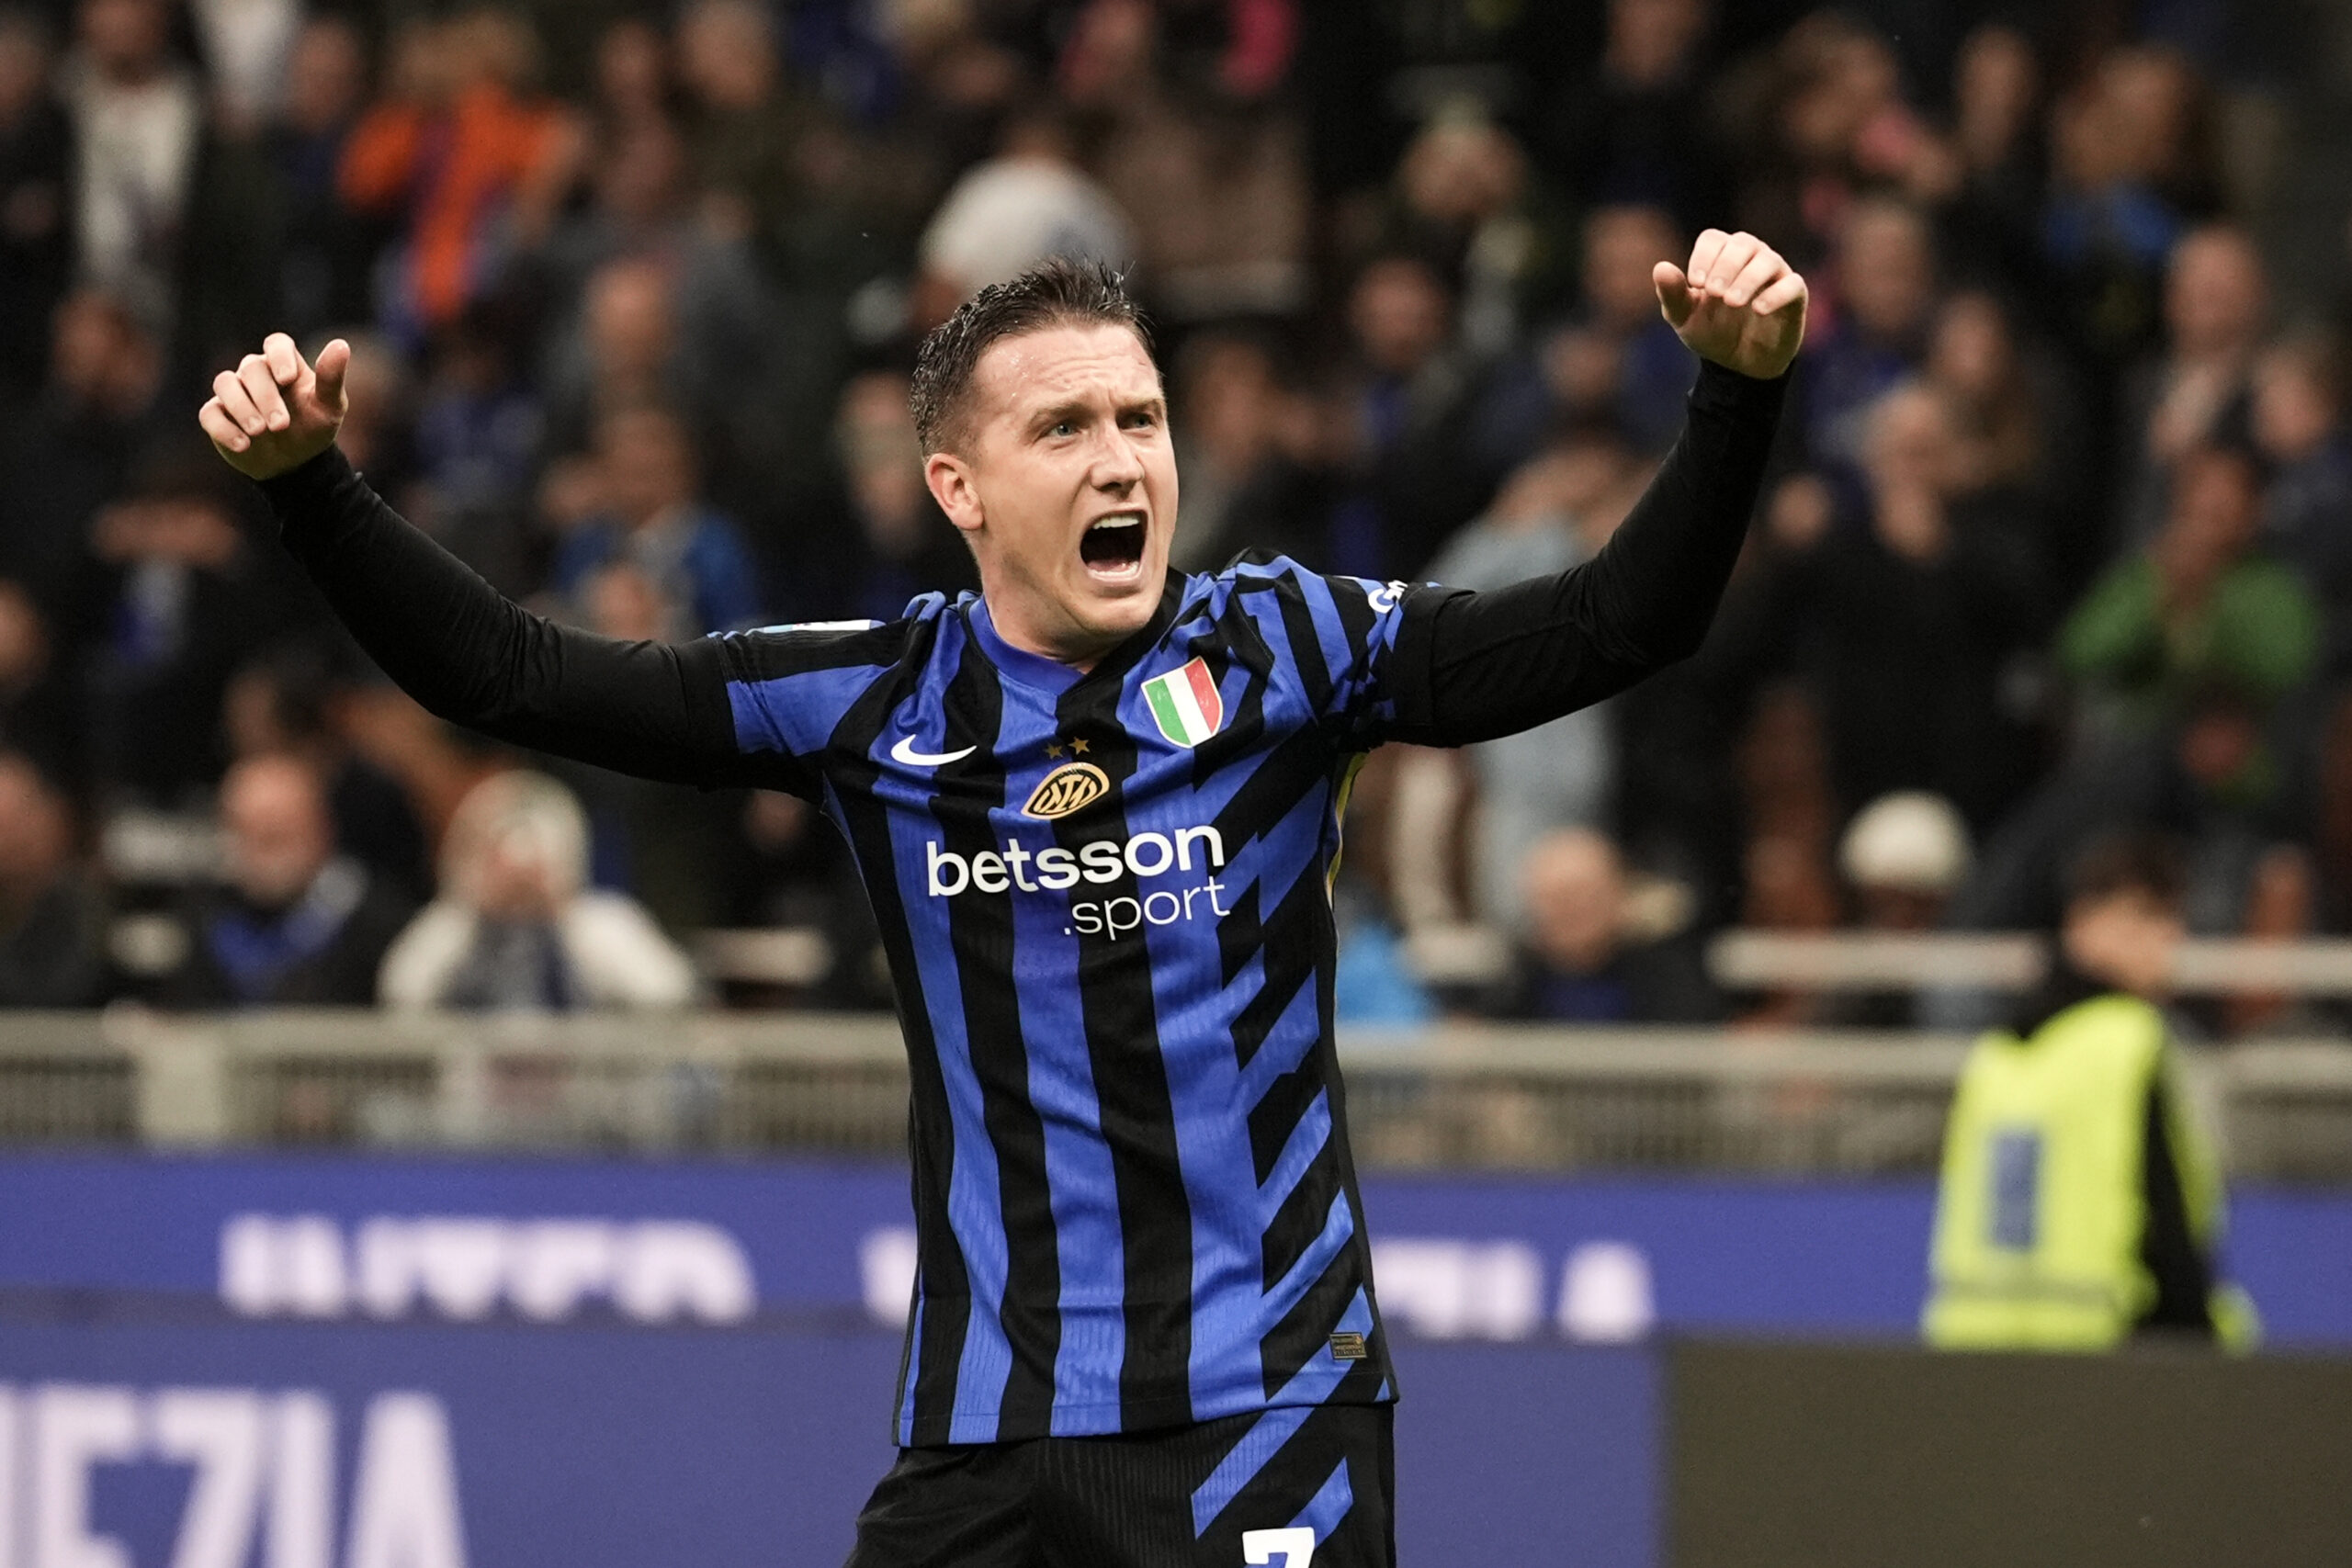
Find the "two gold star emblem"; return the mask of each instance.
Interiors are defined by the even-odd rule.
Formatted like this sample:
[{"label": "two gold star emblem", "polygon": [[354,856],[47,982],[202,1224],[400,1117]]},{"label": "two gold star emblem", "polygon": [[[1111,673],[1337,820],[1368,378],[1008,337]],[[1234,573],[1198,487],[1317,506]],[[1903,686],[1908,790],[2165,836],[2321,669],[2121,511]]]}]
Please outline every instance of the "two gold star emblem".
[{"label": "two gold star emblem", "polygon": [[[1072,757],[1087,755],[1091,742],[1081,738],[1069,739],[1067,748]],[[1046,747],[1046,755],[1050,758],[1059,759],[1064,753],[1065,746],[1057,741]]]}]

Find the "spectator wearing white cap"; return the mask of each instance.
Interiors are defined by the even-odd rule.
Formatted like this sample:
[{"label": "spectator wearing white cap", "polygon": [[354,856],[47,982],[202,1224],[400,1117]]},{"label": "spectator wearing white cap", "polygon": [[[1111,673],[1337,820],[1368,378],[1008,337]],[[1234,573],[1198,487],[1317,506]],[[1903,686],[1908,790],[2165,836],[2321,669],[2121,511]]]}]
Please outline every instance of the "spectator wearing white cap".
[{"label": "spectator wearing white cap", "polygon": [[1973,858],[1969,832],[1958,810],[1943,796],[1925,791],[1901,791],[1881,796],[1855,817],[1846,831],[1839,851],[1840,870],[1854,893],[1862,924],[1880,931],[1924,931],[1939,925],[1948,900],[1967,874]]},{"label": "spectator wearing white cap", "polygon": [[[1968,874],[1972,860],[1971,838],[1960,812],[1949,799],[1927,791],[1902,791],[1880,796],[1851,820],[1839,846],[1838,862],[1861,926],[1876,932],[1920,932],[1940,926],[1949,902]],[[1926,1025],[1921,992],[1883,992],[1856,996],[1838,1022],[1866,1027],[1895,1029]]]}]

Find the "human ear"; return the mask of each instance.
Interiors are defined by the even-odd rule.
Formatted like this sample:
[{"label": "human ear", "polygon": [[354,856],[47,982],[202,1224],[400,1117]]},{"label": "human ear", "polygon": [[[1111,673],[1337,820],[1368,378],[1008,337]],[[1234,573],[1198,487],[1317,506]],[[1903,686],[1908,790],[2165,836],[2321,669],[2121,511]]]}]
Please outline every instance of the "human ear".
[{"label": "human ear", "polygon": [[968,533],[979,530],[984,525],[985,513],[970,467],[962,457],[945,451],[932,454],[925,461],[924,480],[936,503],[955,526]]}]

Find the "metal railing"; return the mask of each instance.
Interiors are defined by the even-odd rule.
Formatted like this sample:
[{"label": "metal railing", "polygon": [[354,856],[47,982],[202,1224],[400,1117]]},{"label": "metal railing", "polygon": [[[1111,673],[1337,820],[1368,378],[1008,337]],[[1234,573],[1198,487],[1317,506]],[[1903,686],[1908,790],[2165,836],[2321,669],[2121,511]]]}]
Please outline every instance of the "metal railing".
[{"label": "metal railing", "polygon": [[[1732,991],[1791,990],[1812,994],[1952,990],[2009,994],[2030,989],[2043,979],[2049,957],[2047,940],[2029,932],[1783,931],[1734,927],[1715,934],[1706,947],[1709,973],[1717,984]],[[2197,938],[2183,942],[2175,959],[2171,986],[2182,995],[2205,997],[2274,993],[2311,998],[2352,998],[2352,940]],[[695,942],[695,956],[706,976],[715,982],[801,989],[821,981],[833,959],[831,940],[822,931],[789,927],[703,931]],[[1435,985],[1473,986],[1494,982],[1508,970],[1512,952],[1506,934],[1482,924],[1446,924],[1418,927],[1403,943],[1404,961],[1420,979]]]},{"label": "metal railing", "polygon": [[[156,1146],[311,1145],[442,1149],[902,1153],[907,1125],[907,1067],[896,1023],[887,1017],[726,1013],[509,1019],[364,1012],[295,1012],[198,1019],[121,1012],[0,1015],[0,1143],[114,1143]],[[1425,1032],[1343,1034],[1341,1050],[1355,1149],[1366,1167],[1393,1169],[1682,1170],[1862,1173],[1931,1171],[1965,1040],[1945,1035],[1450,1026]],[[2190,1078],[2238,1173],[2270,1179],[2352,1182],[2352,1047],[2330,1043],[2266,1043],[2195,1055]]]},{"label": "metal railing", "polygon": [[[1799,933],[1735,928],[1717,934],[1707,949],[1710,973],[1719,984],[1736,989],[1783,988],[1817,993],[1953,988],[2011,992],[2028,989],[2042,979],[2049,957],[2046,942],[2030,934],[1952,932],[1900,933],[1853,931]],[[2330,939],[2287,941],[2201,938],[2184,941],[2176,955],[2171,977],[2174,989],[2186,995],[2220,996],[2278,992],[2311,998],[2352,996],[2352,941]]]}]

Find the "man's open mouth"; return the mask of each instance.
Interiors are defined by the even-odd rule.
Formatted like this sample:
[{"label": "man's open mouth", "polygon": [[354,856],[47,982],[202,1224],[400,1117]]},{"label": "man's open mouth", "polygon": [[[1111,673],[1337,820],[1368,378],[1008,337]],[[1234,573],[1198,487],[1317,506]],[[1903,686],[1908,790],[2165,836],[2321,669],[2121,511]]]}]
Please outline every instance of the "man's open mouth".
[{"label": "man's open mouth", "polygon": [[1117,579],[1133,576],[1140,568],[1147,540],[1147,525],[1141,512],[1111,513],[1094,523],[1081,537],[1080,558],[1091,575]]}]

